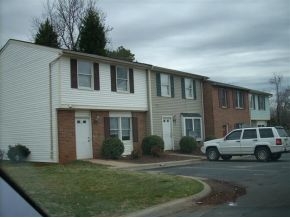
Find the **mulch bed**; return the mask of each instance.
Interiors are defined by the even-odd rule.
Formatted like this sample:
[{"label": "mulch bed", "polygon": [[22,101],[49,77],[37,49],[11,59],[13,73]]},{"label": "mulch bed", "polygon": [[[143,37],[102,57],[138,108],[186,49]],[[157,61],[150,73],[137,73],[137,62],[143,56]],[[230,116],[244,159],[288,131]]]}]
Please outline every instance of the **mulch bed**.
[{"label": "mulch bed", "polygon": [[167,153],[169,152],[165,152],[159,157],[155,157],[151,155],[144,155],[141,157],[137,159],[132,159],[130,155],[125,157],[121,157],[118,161],[127,162],[138,164],[154,163],[165,162],[174,161],[189,160],[193,158],[189,156],[181,156]]},{"label": "mulch bed", "polygon": [[246,188],[236,184],[224,181],[214,180],[206,180],[205,182],[210,186],[212,190],[210,194],[204,198],[200,199],[196,202],[195,203],[199,205],[215,205],[220,204],[227,203],[233,206],[234,206],[237,199],[237,198],[246,194]]}]

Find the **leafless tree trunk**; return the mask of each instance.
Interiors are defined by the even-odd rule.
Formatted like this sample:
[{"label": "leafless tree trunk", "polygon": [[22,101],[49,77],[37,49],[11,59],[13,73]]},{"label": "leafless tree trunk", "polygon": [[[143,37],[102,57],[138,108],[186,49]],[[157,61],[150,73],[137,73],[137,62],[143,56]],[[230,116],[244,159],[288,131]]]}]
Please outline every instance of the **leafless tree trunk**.
[{"label": "leafless tree trunk", "polygon": [[276,98],[276,115],[277,123],[280,123],[281,119],[280,121],[281,104],[281,95],[280,91],[281,87],[281,82],[283,78],[281,75],[274,73],[273,77],[269,80],[270,84],[273,84],[275,86]]}]

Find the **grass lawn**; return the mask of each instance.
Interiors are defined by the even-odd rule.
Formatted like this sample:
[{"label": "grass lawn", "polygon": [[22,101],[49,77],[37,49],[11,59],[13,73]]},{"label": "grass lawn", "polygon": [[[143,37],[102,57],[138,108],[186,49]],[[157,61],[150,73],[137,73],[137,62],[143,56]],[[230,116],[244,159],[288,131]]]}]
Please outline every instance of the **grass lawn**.
[{"label": "grass lawn", "polygon": [[78,161],[73,163],[64,165],[56,164],[39,164],[35,163],[13,164],[7,162],[1,163],[1,168],[5,170],[39,205],[50,216],[119,216],[178,198],[189,196],[201,191],[204,186],[195,180],[174,176],[112,170],[106,167],[86,162]]}]

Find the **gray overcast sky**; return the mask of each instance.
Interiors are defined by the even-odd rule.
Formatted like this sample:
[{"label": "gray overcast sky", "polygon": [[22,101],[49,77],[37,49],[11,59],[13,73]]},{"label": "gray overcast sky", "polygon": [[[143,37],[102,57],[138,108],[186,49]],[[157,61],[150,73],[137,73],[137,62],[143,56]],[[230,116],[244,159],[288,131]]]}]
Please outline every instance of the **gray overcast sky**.
[{"label": "gray overcast sky", "polygon": [[[279,73],[284,76],[284,86],[290,85],[290,0],[161,0],[100,0],[96,3],[106,15],[106,25],[114,27],[109,36],[111,40],[110,48],[116,48],[121,45],[131,50],[135,55],[137,61],[164,67],[208,76],[213,80],[229,83],[269,92],[274,88],[267,82],[274,72]],[[31,41],[32,17],[40,17],[43,11],[42,7],[45,0],[0,0],[0,27],[1,33],[0,46],[4,45],[9,38]]]}]

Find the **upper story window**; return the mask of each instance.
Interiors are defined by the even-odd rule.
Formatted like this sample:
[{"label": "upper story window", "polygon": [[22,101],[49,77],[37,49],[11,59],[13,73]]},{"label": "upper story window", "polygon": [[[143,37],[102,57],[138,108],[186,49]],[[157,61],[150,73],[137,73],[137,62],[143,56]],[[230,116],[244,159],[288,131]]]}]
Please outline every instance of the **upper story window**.
[{"label": "upper story window", "polygon": [[71,88],[76,88],[92,90],[100,90],[99,68],[99,63],[93,63],[88,61],[72,59],[70,60],[71,76]]},{"label": "upper story window", "polygon": [[156,72],[156,92],[157,96],[170,97],[174,98],[174,79],[173,75],[161,73]]},{"label": "upper story window", "polygon": [[82,61],[78,61],[77,66],[78,83],[78,87],[81,88],[85,88],[92,89],[92,74],[93,76],[92,69],[92,64],[89,62]]},{"label": "upper story window", "polygon": [[219,101],[220,107],[225,108],[229,107],[228,106],[228,96],[227,89],[223,88],[219,88]]},{"label": "upper story window", "polygon": [[127,68],[127,67],[111,65],[110,67],[111,79],[111,91],[114,92],[133,93],[134,93],[134,72],[132,68]]},{"label": "upper story window", "polygon": [[255,95],[253,93],[250,97],[250,108],[254,110],[256,109]]},{"label": "upper story window", "polygon": [[171,95],[170,79],[170,75],[166,74],[160,74],[161,82],[161,96],[170,97]]},{"label": "upper story window", "polygon": [[127,68],[118,66],[117,68],[116,75],[117,87],[117,91],[119,91],[128,92],[129,90],[129,75],[128,70]]},{"label": "upper story window", "polygon": [[265,97],[263,96],[258,96],[258,109],[261,110],[265,110]]},{"label": "upper story window", "polygon": [[182,97],[184,99],[196,99],[196,81],[191,78],[181,78]]},{"label": "upper story window", "polygon": [[244,107],[244,93],[241,91],[236,91],[235,94],[235,107],[239,109],[243,109]]}]

